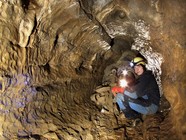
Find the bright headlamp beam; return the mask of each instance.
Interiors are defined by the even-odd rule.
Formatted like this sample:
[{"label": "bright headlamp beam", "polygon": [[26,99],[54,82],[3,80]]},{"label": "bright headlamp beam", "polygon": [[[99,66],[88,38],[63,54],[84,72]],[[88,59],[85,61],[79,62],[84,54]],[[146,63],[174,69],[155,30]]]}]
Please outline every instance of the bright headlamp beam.
[{"label": "bright headlamp beam", "polygon": [[119,82],[120,86],[122,87],[126,87],[127,85],[127,81],[125,79],[121,79]]},{"label": "bright headlamp beam", "polygon": [[132,62],[130,62],[130,67],[134,67],[134,63]]}]

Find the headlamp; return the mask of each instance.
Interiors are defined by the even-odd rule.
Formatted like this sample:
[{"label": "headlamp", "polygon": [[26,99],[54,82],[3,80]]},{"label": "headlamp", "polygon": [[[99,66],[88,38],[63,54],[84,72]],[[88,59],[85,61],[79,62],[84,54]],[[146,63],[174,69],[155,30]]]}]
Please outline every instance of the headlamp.
[{"label": "headlamp", "polygon": [[132,67],[133,68],[135,64],[133,63],[135,62],[131,62],[129,63],[130,67]]},{"label": "headlamp", "polygon": [[143,60],[141,60],[137,61],[137,62],[132,60],[129,64],[131,66],[129,67],[135,68],[133,67],[140,64],[145,65],[145,61]]}]

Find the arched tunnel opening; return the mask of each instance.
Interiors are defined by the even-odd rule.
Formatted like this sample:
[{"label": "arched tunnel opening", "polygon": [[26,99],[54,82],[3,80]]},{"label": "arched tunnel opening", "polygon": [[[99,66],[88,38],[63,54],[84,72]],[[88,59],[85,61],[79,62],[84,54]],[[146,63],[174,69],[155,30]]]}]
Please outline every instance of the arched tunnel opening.
[{"label": "arched tunnel opening", "polygon": [[[39,1],[7,0],[5,1],[0,1],[0,47],[0,115],[0,139],[23,140],[25,139],[44,140],[130,140],[170,139],[172,140],[183,139],[186,137],[185,108],[185,64],[186,57],[185,52],[185,12],[184,8],[186,4],[184,0],[177,1],[171,0],[172,1],[147,0],[143,1],[133,0],[129,1],[115,0],[92,0],[88,1],[80,0]],[[111,88],[116,81],[116,72],[124,69],[135,56],[139,56],[139,54],[148,60],[147,69],[152,70],[158,83],[161,94],[161,101],[159,110],[157,114],[147,116],[136,126],[132,126],[113,101],[113,96],[111,92]]]}]

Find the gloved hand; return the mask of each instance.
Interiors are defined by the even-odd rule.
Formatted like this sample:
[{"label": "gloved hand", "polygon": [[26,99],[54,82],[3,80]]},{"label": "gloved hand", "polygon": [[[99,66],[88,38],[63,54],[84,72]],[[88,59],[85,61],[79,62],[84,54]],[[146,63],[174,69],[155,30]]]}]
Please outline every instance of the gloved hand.
[{"label": "gloved hand", "polygon": [[125,88],[116,86],[115,86],[111,88],[111,90],[115,97],[116,93],[120,93],[123,94],[125,90]]}]

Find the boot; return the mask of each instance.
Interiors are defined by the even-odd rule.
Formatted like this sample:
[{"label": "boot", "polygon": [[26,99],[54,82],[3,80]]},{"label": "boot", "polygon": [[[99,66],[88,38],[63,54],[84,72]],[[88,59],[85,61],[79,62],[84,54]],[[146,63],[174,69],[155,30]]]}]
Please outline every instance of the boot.
[{"label": "boot", "polygon": [[141,114],[131,109],[126,109],[121,111],[126,115],[124,116],[128,119],[133,119],[131,120],[136,119],[138,118],[141,119]]}]

